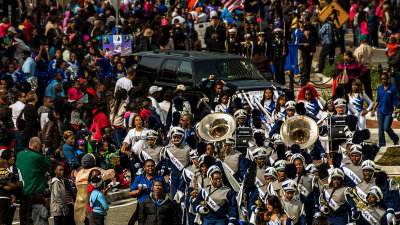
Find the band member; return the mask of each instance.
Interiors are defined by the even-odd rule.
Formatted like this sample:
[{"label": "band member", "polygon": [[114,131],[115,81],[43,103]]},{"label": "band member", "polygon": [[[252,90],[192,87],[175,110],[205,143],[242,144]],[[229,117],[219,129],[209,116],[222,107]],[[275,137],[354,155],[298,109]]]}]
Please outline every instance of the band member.
[{"label": "band member", "polygon": [[322,109],[325,102],[318,94],[317,90],[313,87],[311,85],[307,85],[303,87],[302,88],[299,92],[298,98],[298,102],[304,102],[306,111],[309,115],[310,114],[315,117],[318,115],[320,110]]},{"label": "band member", "polygon": [[244,109],[240,109],[238,110],[234,113],[234,117],[235,117],[237,123],[237,127],[248,127],[247,120],[246,122],[247,115],[246,111]]},{"label": "band member", "polygon": [[284,94],[280,94],[282,95],[279,95],[276,102],[277,102],[273,113],[273,119],[275,120],[279,120],[281,118],[286,116],[287,115],[286,112],[285,105],[288,100]]},{"label": "band member", "polygon": [[143,162],[149,159],[151,159],[155,161],[156,167],[160,165],[161,158],[161,154],[162,146],[161,146],[157,144],[158,134],[155,130],[149,130],[146,135],[146,136],[148,147],[143,150],[139,153],[139,159]]},{"label": "band member", "polygon": [[241,48],[242,54],[242,56],[250,60],[253,55],[254,45],[252,39],[251,41],[251,36],[250,34],[246,34],[245,36],[244,34],[245,41],[241,43],[242,49]]},{"label": "band member", "polygon": [[212,182],[212,184],[205,187],[206,188],[201,189],[199,194],[193,203],[195,211],[202,215],[202,224],[204,225],[223,224],[234,225],[238,217],[238,209],[234,191],[228,187],[223,185],[222,180],[222,175],[219,167],[215,166],[211,166],[207,171],[207,175]]},{"label": "band member", "polygon": [[361,145],[352,145],[350,149],[350,156],[351,164],[347,164],[343,165],[342,169],[345,175],[345,182],[346,186],[350,187],[354,187],[361,183],[363,177],[361,165],[362,161],[362,149]]},{"label": "band member", "polygon": [[250,193],[248,201],[249,203],[250,221],[253,222],[253,220],[257,214],[260,209],[265,209],[266,204],[265,200],[269,197],[267,187],[268,189],[269,184],[276,180],[277,180],[277,176],[275,168],[271,167],[267,167],[265,170],[264,174],[264,178],[265,184],[260,187],[258,187],[254,186]]},{"label": "band member", "polygon": [[282,188],[284,191],[284,196],[281,197],[282,206],[291,221],[291,224],[296,225],[306,225],[306,221],[304,205],[299,199],[295,196],[298,189],[298,188],[295,181],[290,179],[285,181],[282,184]]},{"label": "band member", "polygon": [[292,166],[294,165],[288,166],[286,160],[278,160],[280,161],[275,162],[274,167],[276,171],[277,177],[277,179],[269,184],[268,187],[268,195],[271,196],[276,196],[280,199],[281,196],[283,196],[282,184],[287,178],[287,174],[289,174],[289,176],[295,177],[296,175],[296,168]]},{"label": "band member", "polygon": [[[360,206],[352,208],[352,219],[358,222],[356,224],[365,225],[373,225],[378,224],[385,225],[389,224],[385,216],[386,211],[379,206],[379,202],[383,199],[383,194],[379,187],[373,185],[367,193],[367,202]],[[353,198],[357,198],[355,197],[351,198],[349,195],[347,199],[351,202],[354,202]]]},{"label": "band member", "polygon": [[236,180],[238,182],[242,181],[247,173],[247,166],[248,164],[243,154],[237,150],[236,150],[234,146],[235,142],[234,138],[231,137],[226,139],[225,143],[225,147],[224,151],[220,153],[219,158],[223,167],[227,169],[228,171]]},{"label": "band member", "polygon": [[272,87],[268,87],[264,92],[263,98],[262,99],[260,103],[261,103],[261,107],[262,106],[266,109],[266,113],[267,111],[269,117],[272,117],[272,114],[275,108],[276,104],[276,103],[273,98],[274,91]]},{"label": "band member", "polygon": [[190,150],[189,146],[185,143],[183,143],[184,131],[181,127],[173,127],[171,131],[172,143],[166,146],[163,154],[166,160],[164,168],[168,168],[170,175],[170,184],[171,198],[174,199],[181,179],[183,170],[190,162],[190,155],[189,157]]},{"label": "band member", "polygon": [[[264,199],[266,192],[267,187],[266,185],[264,176],[265,172],[265,166],[267,157],[266,152],[264,148],[260,147],[255,150],[254,155],[255,161],[253,161],[246,176],[245,184],[245,189],[249,194],[249,196],[253,196],[253,200],[251,197],[249,200],[249,204],[250,214],[253,222],[255,221],[255,217],[256,213],[255,208],[252,206],[257,203],[255,201],[258,199],[254,199],[254,195],[259,196],[260,196],[260,199]],[[259,193],[255,195],[254,192]],[[256,208],[261,206],[259,204]]]},{"label": "band member", "polygon": [[220,98],[218,102],[218,105],[216,105],[215,110],[215,112],[219,112],[228,113],[229,111],[229,101],[230,99],[228,95],[229,94],[223,93],[220,96]]},{"label": "band member", "polygon": [[[349,97],[349,104],[353,105],[357,111],[357,114],[355,114],[358,118],[358,129],[362,130],[366,128],[366,121],[365,116],[368,112],[372,110],[373,106],[373,104],[369,97],[364,93],[362,91],[362,85],[361,80],[357,79],[352,81],[352,92],[348,95]],[[364,107],[363,109],[364,102],[366,102],[368,106],[364,111]]]},{"label": "band member", "polygon": [[[329,187],[323,191],[319,196],[314,196],[318,201],[318,206],[319,204],[318,210],[326,216],[331,224],[347,224],[349,217],[348,213],[350,209],[350,207],[346,200],[345,191],[347,188],[344,184],[344,172],[339,168],[334,168],[330,176],[330,180]],[[319,192],[315,192],[315,194],[319,194]]]},{"label": "band member", "polygon": [[363,181],[356,186],[357,192],[361,199],[365,202],[367,202],[367,195],[372,186],[375,186],[375,178],[373,177],[376,170],[377,165],[372,161],[370,160],[364,160],[361,166],[362,167]]},{"label": "band member", "polygon": [[283,85],[286,83],[285,80],[284,66],[286,63],[286,57],[289,53],[289,49],[286,41],[282,37],[282,29],[278,28],[275,28],[273,32],[275,36],[271,46],[271,51],[269,57],[271,60],[270,65],[273,66],[275,73],[275,78],[276,82]]},{"label": "band member", "polygon": [[339,98],[334,101],[335,111],[336,111],[334,115],[339,116],[344,116],[346,113],[346,100],[342,98]]},{"label": "band member", "polygon": [[[274,125],[271,129],[269,135],[271,139],[273,135],[280,132],[280,127],[282,124],[286,119],[294,116],[296,112],[296,102],[292,101],[289,101],[285,103],[286,116],[281,118],[279,119],[281,120],[277,120]],[[279,121],[282,121],[280,124]]]},{"label": "band member", "polygon": [[262,129],[254,129],[253,132],[253,140],[249,141],[249,146],[251,146],[247,148],[247,158],[251,161],[255,160],[254,159],[254,154],[255,150],[261,147],[263,147],[266,152],[267,158],[272,154],[273,150],[271,147],[266,147],[268,146],[268,142],[267,144],[265,136],[265,131]]},{"label": "band member", "polygon": [[297,175],[295,179],[294,179],[297,185],[298,189],[300,193],[300,198],[304,204],[305,206],[305,212],[307,220],[307,224],[312,224],[313,215],[314,211],[314,200],[312,182],[313,184],[313,175],[309,173],[305,170],[307,164],[305,158],[302,154],[297,153],[292,155],[290,162],[296,166],[297,170]]},{"label": "band member", "polygon": [[234,54],[239,55],[243,52],[241,52],[242,48],[241,49],[241,44],[237,36],[237,32],[236,29],[229,29],[228,31],[229,37],[226,42],[227,51],[231,54]]},{"label": "band member", "polygon": [[376,184],[381,190],[383,194],[383,198],[384,204],[386,207],[387,212],[386,217],[389,224],[399,224],[400,222],[400,199],[399,184],[393,179],[389,178],[386,172],[382,171],[376,173]]}]

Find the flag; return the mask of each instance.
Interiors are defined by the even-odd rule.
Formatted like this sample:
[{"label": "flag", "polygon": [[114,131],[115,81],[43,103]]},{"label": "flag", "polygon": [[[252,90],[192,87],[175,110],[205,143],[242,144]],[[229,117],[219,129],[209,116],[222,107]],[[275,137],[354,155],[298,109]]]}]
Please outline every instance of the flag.
[{"label": "flag", "polygon": [[260,0],[245,0],[244,6],[245,12],[258,12],[259,8],[260,8],[259,1]]},{"label": "flag", "polygon": [[238,8],[243,8],[244,6],[243,1],[241,0],[221,0],[221,2],[229,11],[230,12],[231,12]]}]

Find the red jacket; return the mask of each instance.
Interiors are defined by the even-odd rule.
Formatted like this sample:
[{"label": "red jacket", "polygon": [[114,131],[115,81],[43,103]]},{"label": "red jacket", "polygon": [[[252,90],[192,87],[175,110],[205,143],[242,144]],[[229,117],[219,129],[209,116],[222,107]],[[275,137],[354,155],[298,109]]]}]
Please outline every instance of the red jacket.
[{"label": "red jacket", "polygon": [[[94,127],[92,124],[92,132],[95,132],[94,136],[93,134],[93,139],[95,139],[99,141],[102,138],[101,133],[101,129],[104,127],[111,126],[110,122],[106,115],[104,113],[100,112],[101,113],[96,114],[93,120]],[[94,128],[94,131],[93,129]]]}]

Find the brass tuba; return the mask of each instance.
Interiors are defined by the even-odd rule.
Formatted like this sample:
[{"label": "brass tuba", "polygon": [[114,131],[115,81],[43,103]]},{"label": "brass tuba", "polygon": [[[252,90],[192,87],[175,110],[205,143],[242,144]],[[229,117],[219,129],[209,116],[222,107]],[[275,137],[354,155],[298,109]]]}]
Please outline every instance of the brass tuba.
[{"label": "brass tuba", "polygon": [[311,118],[307,116],[301,115],[288,118],[282,125],[280,131],[281,136],[283,141],[287,146],[291,146],[294,144],[300,145],[300,148],[303,149],[307,148],[314,144],[317,140],[319,135],[319,129],[317,123]]},{"label": "brass tuba", "polygon": [[198,132],[201,138],[202,138],[207,141],[220,141],[224,140],[232,135],[236,128],[236,122],[233,116],[227,113],[213,113],[204,117],[200,122],[198,128]]}]

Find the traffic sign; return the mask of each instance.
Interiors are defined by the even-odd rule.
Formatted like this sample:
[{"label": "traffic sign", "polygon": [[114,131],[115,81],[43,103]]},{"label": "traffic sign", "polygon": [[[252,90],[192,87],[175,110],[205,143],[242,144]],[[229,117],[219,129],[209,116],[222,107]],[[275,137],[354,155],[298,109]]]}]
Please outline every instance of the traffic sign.
[{"label": "traffic sign", "polygon": [[340,4],[335,1],[332,1],[331,4],[324,9],[319,15],[318,17],[320,21],[324,22],[328,17],[330,17],[337,28],[339,28],[345,24],[349,18],[349,16],[348,12],[341,7]]}]

